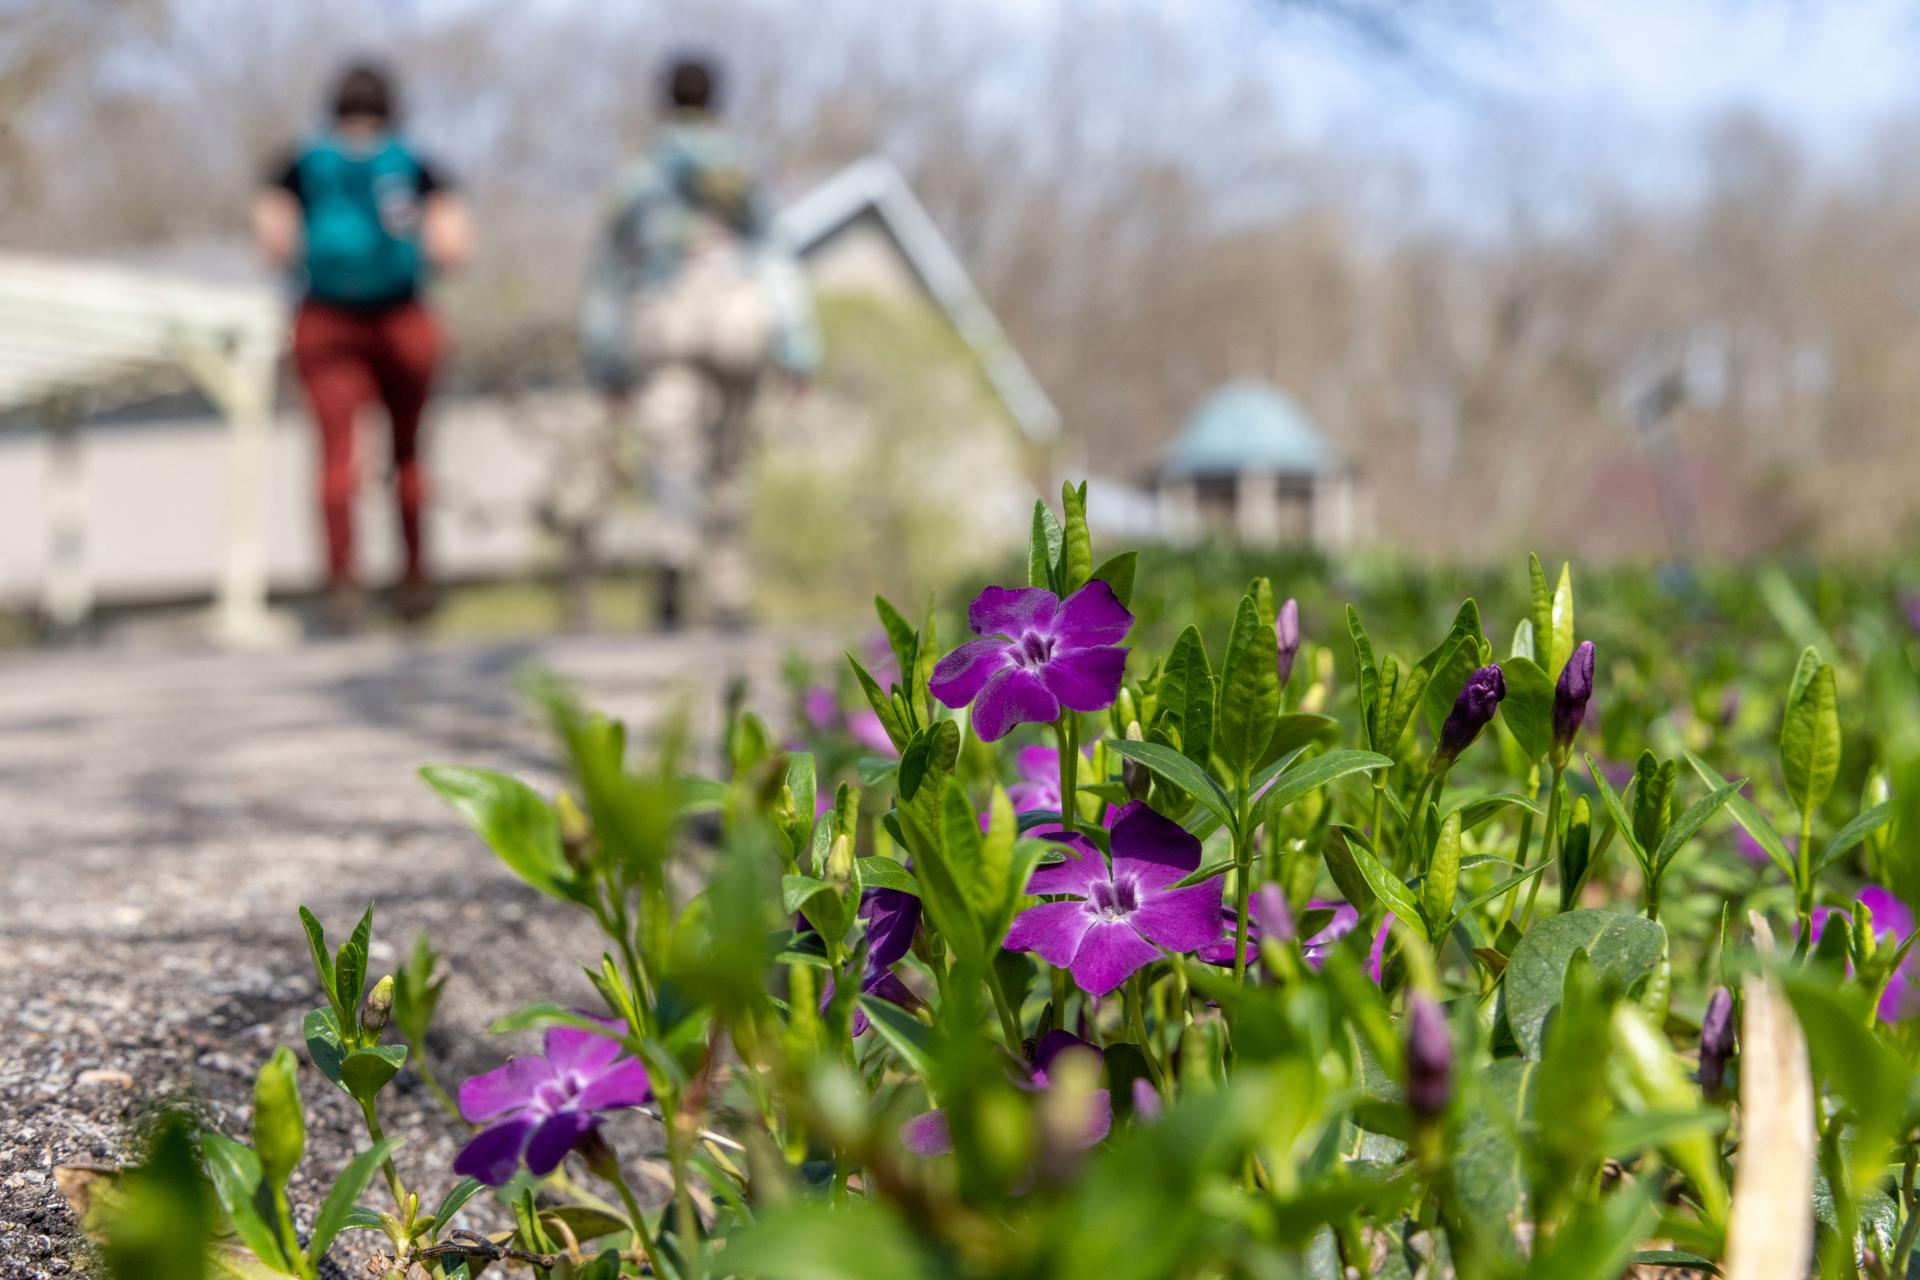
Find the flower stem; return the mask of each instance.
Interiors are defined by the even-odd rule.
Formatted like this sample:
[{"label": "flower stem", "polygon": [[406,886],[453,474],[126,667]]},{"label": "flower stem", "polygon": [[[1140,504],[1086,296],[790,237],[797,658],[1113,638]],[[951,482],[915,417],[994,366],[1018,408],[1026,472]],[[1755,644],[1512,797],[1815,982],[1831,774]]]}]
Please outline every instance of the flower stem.
[{"label": "flower stem", "polygon": [[[383,1160],[382,1170],[396,1205],[396,1212],[404,1218],[407,1214],[407,1194],[390,1157]],[[370,1138],[376,1145],[384,1141],[385,1136],[373,1105],[370,1101],[362,1099],[359,1103]]]},{"label": "flower stem", "polygon": [[997,1012],[1008,1049],[1017,1057],[1021,1056],[1023,1039],[1020,1021],[1012,1008],[997,970],[990,961],[986,967],[986,980]]},{"label": "flower stem", "polygon": [[1128,981],[1125,996],[1129,1024],[1157,1089],[1165,1093],[1166,1079],[1149,1039],[1144,1018],[1144,1009],[1147,972],[1145,968],[1135,972]]},{"label": "flower stem", "polygon": [[1246,780],[1243,776],[1238,807],[1238,820],[1234,832],[1235,890],[1236,906],[1234,975],[1236,982],[1244,983],[1247,966],[1248,918],[1252,874],[1251,815]]},{"label": "flower stem", "polygon": [[[1551,863],[1557,853],[1560,823],[1559,819],[1563,801],[1562,792],[1563,768],[1557,767],[1551,770],[1547,828],[1543,843],[1542,862]],[[1540,884],[1546,873],[1534,877],[1529,888],[1519,927],[1522,932],[1526,930],[1531,920]],[[1526,870],[1524,855],[1522,870]]]},{"label": "flower stem", "polygon": [[649,1267],[655,1276],[665,1277],[669,1274],[662,1266],[656,1254],[652,1236],[631,1189],[616,1159],[608,1159],[595,1170],[615,1187],[626,1210],[632,1234]]},{"label": "flower stem", "polygon": [[1813,815],[1810,808],[1802,808],[1797,858],[1799,889],[1797,908],[1800,928],[1801,948],[1810,947],[1811,931],[1811,915],[1815,892],[1811,837]]},{"label": "flower stem", "polygon": [[1060,806],[1063,829],[1070,835],[1078,830],[1077,806],[1077,773],[1079,758],[1078,736],[1079,728],[1077,714],[1070,710],[1063,710],[1061,717],[1053,724],[1059,745]]}]

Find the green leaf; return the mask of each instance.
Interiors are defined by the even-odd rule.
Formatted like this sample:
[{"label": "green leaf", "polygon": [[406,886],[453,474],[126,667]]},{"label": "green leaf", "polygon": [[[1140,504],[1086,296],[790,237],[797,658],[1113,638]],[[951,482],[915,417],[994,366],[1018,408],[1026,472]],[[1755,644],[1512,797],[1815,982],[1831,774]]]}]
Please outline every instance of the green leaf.
[{"label": "green leaf", "polygon": [[1376,750],[1391,753],[1398,742],[1381,742],[1377,730],[1380,712],[1381,680],[1371,642],[1355,608],[1349,603],[1345,614],[1354,651],[1357,687],[1363,721],[1367,731],[1369,746]]},{"label": "green leaf", "polygon": [[1536,554],[1529,554],[1530,615],[1533,660],[1544,670],[1553,669],[1554,591],[1548,584],[1542,564]]},{"label": "green leaf", "polygon": [[902,753],[898,775],[897,790],[901,802],[906,803],[915,799],[926,777],[936,742],[938,725],[923,730],[914,736]]},{"label": "green leaf", "polygon": [[264,1178],[256,1153],[250,1148],[211,1130],[201,1133],[201,1152],[216,1194],[236,1235],[259,1259],[284,1271],[291,1270],[276,1227],[271,1225],[278,1212],[273,1206],[272,1190]]},{"label": "green leaf", "polygon": [[1229,798],[1212,776],[1179,751],[1159,743],[1112,739],[1106,742],[1108,750],[1137,761],[1157,777],[1165,780],[1197,800],[1223,821],[1232,824],[1233,818]]},{"label": "green leaf", "polygon": [[[1798,869],[1795,857],[1771,822],[1744,796],[1737,794],[1727,801],[1727,809],[1737,822],[1762,848],[1793,884],[1798,884]],[[1697,754],[1688,751],[1686,758],[1696,773],[1711,787],[1718,788],[1725,785],[1726,780]]]},{"label": "green leaf", "polygon": [[1643,917],[1583,908],[1548,918],[1532,926],[1514,950],[1502,982],[1506,1018],[1515,1040],[1528,1057],[1538,1057],[1543,1027],[1550,1012],[1560,1003],[1566,967],[1576,951],[1585,951],[1603,988],[1622,993],[1655,968],[1666,952],[1667,940],[1662,926]]},{"label": "green leaf", "polygon": [[1468,678],[1481,664],[1482,626],[1476,602],[1470,598],[1461,604],[1444,640],[1424,657],[1407,675],[1405,687],[1396,694],[1395,720],[1403,726],[1409,720],[1414,706],[1422,706],[1430,733],[1437,735]]},{"label": "green leaf", "polygon": [[1841,744],[1834,671],[1830,665],[1821,664],[1788,704],[1780,739],[1780,758],[1789,795],[1803,814],[1817,811],[1830,793],[1838,772]]},{"label": "green leaf", "polygon": [[[1011,922],[1018,899],[1024,890],[1026,876],[1032,864],[1030,859],[1022,867],[1016,855],[1018,832],[1017,820],[1005,790],[997,785],[990,794],[986,828],[980,835],[980,885],[973,900],[989,948],[996,946]],[[957,791],[958,783],[949,783]]]},{"label": "green leaf", "polygon": [[314,965],[323,990],[331,1006],[336,1004],[334,967],[326,944],[323,926],[305,905],[299,907],[299,915],[308,940]]},{"label": "green leaf", "polygon": [[891,603],[882,596],[876,595],[873,602],[902,678],[903,685],[910,686],[912,673],[917,662],[919,640],[915,629]]},{"label": "green leaf", "polygon": [[1063,542],[1063,532],[1058,522],[1043,501],[1036,500],[1031,525],[1028,563],[1029,567],[1029,585],[1053,591],[1061,595],[1056,574]]},{"label": "green leaf", "polygon": [[1124,608],[1130,605],[1135,583],[1138,555],[1138,551],[1127,551],[1109,558],[1092,571],[1091,578],[1108,582],[1116,598]]},{"label": "green leaf", "polygon": [[1004,899],[1006,879],[1011,860],[1011,839],[1005,841],[998,851],[1002,854],[997,865],[990,865],[978,815],[966,797],[964,783],[950,776],[946,781],[943,799],[943,830],[947,865],[971,916],[977,921],[985,921]]},{"label": "green leaf", "polygon": [[358,1100],[370,1103],[406,1062],[409,1047],[404,1044],[388,1044],[354,1050],[346,1056],[341,1065],[341,1083],[348,1093]]},{"label": "green leaf", "polygon": [[[1444,928],[1436,930],[1433,936],[1442,937],[1451,934],[1454,928],[1474,910],[1487,903],[1501,897],[1547,870],[1553,864],[1543,861],[1477,895],[1457,907],[1451,919],[1447,921]],[[1467,865],[1472,859],[1463,859],[1463,866]]]},{"label": "green leaf", "polygon": [[1662,874],[1681,848],[1725,805],[1745,786],[1745,778],[1722,786],[1694,803],[1672,825],[1651,859],[1657,874]]},{"label": "green leaf", "polygon": [[1090,533],[1085,512],[1085,482],[1078,486],[1066,481],[1062,489],[1063,528],[1059,564],[1060,596],[1065,597],[1076,591],[1091,578],[1093,567]]},{"label": "green leaf", "polygon": [[1452,1157],[1451,1177],[1462,1206],[1480,1232],[1493,1235],[1501,1253],[1513,1255],[1512,1233],[1525,1214],[1527,1187],[1523,1140],[1531,1131],[1536,1064],[1511,1057],[1491,1062],[1462,1082],[1466,1103]]},{"label": "green leaf", "polygon": [[1411,889],[1379,861],[1365,844],[1350,839],[1345,843],[1355,865],[1368,887],[1384,906],[1424,940],[1431,941],[1426,922],[1421,913],[1420,906]]},{"label": "green leaf", "polygon": [[1364,846],[1365,838],[1358,832],[1336,824],[1329,828],[1323,847],[1323,856],[1330,875],[1342,896],[1357,909],[1363,919],[1368,915],[1377,900],[1367,878],[1361,871],[1355,850]]},{"label": "green leaf", "polygon": [[1423,882],[1421,905],[1430,933],[1439,930],[1449,919],[1459,878],[1461,854],[1461,816],[1456,811],[1443,821]]},{"label": "green leaf", "polygon": [[938,1067],[932,1053],[929,1028],[912,1014],[898,1006],[876,997],[861,995],[859,1002],[874,1027],[886,1042],[899,1053],[913,1071],[923,1079],[935,1079]]},{"label": "green leaf", "polygon": [[280,1045],[256,1076],[253,1124],[253,1144],[263,1175],[271,1186],[283,1191],[305,1152],[305,1121],[297,1080],[297,1064],[291,1050]]},{"label": "green leaf", "polygon": [[1198,628],[1190,625],[1180,633],[1162,669],[1157,687],[1155,712],[1149,738],[1162,743],[1177,741],[1181,752],[1204,770],[1211,757],[1214,718],[1215,682]]},{"label": "green leaf", "polygon": [[752,1224],[733,1233],[727,1240],[724,1270],[745,1280],[917,1280],[940,1273],[899,1219],[879,1202],[856,1198],[844,1205],[832,1206],[803,1198],[768,1207]]},{"label": "green leaf", "polygon": [[1710,1259],[1696,1254],[1675,1250],[1656,1249],[1635,1251],[1629,1258],[1629,1263],[1635,1267],[1666,1268],[1703,1271],[1715,1275],[1720,1274],[1717,1264]]},{"label": "green leaf", "polygon": [[335,993],[341,1013],[343,1038],[351,1040],[357,1031],[359,1007],[364,993],[371,938],[372,908],[370,904],[347,941],[335,953]]},{"label": "green leaf", "polygon": [[1860,843],[1892,819],[1891,802],[1882,802],[1862,812],[1835,834],[1823,848],[1815,870],[1817,874]]},{"label": "green leaf", "polygon": [[473,1178],[467,1177],[462,1179],[451,1188],[434,1213],[434,1229],[436,1237],[444,1233],[451,1220],[470,1199],[484,1188],[484,1184]]},{"label": "green leaf", "polygon": [[863,889],[890,889],[919,896],[920,886],[911,873],[899,862],[887,857],[877,855],[861,857],[858,861]]},{"label": "green leaf", "polygon": [[303,1021],[303,1034],[310,1058],[325,1077],[337,1085],[341,1085],[341,1067],[346,1051],[333,1011],[331,1007],[311,1009]]},{"label": "green leaf", "polygon": [[309,1262],[316,1268],[324,1258],[334,1239],[345,1225],[359,1197],[383,1162],[402,1143],[400,1138],[387,1138],[352,1158],[335,1180],[315,1220],[307,1254]]},{"label": "green leaf", "polygon": [[490,1035],[501,1035],[558,1025],[571,1027],[605,1037],[625,1046],[631,1051],[634,1047],[625,1028],[609,1027],[596,1019],[551,1002],[537,1002],[497,1018],[487,1027]]},{"label": "green leaf", "polygon": [[1575,646],[1574,605],[1570,566],[1563,562],[1559,577],[1550,601],[1550,627],[1546,644],[1536,641],[1536,649],[1545,655],[1544,668],[1555,679],[1571,658]]},{"label": "green leaf", "polygon": [[845,655],[868,702],[896,750],[904,750],[910,738],[897,709],[887,694],[852,654]]},{"label": "green leaf", "polygon": [[1351,774],[1391,767],[1392,761],[1386,756],[1371,751],[1346,750],[1332,752],[1299,764],[1281,773],[1262,803],[1271,812],[1279,811],[1317,790]]},{"label": "green leaf", "polygon": [[1250,595],[1241,598],[1224,658],[1215,717],[1215,749],[1234,780],[1243,782],[1253,771],[1275,731],[1280,703],[1276,639],[1271,627],[1262,624],[1255,599]]},{"label": "green leaf", "polygon": [[509,869],[536,890],[563,901],[580,901],[582,892],[564,855],[557,815],[550,804],[529,786],[505,774],[490,770],[453,766],[427,766],[419,774],[485,842]]},{"label": "green leaf", "polygon": [[1331,717],[1315,713],[1296,712],[1280,714],[1274,733],[1261,757],[1260,766],[1263,771],[1271,768],[1278,761],[1315,743],[1331,746],[1339,742],[1342,733],[1340,723]]},{"label": "green leaf", "polygon": [[1626,843],[1643,870],[1649,867],[1648,854],[1640,845],[1635,833],[1633,820],[1592,755],[1588,752],[1585,757],[1589,773],[1622,841]]},{"label": "green leaf", "polygon": [[1556,684],[1535,662],[1523,657],[1510,657],[1502,666],[1507,692],[1499,707],[1499,714],[1516,741],[1529,764],[1537,763],[1546,753],[1552,742],[1552,709]]}]

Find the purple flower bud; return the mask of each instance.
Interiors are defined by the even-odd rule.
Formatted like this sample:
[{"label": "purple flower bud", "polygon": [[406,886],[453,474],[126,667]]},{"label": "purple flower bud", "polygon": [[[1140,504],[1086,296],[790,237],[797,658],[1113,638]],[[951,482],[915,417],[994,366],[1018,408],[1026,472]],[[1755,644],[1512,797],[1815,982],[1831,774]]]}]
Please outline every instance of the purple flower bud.
[{"label": "purple flower bud", "polygon": [[1443,1114],[1451,1100],[1453,1047],[1444,1015],[1434,1000],[1415,990],[1409,997],[1407,1021],[1407,1100],[1416,1118],[1423,1121],[1433,1120]]},{"label": "purple flower bud", "polygon": [[1299,611],[1296,598],[1288,598],[1280,608],[1276,616],[1275,629],[1277,648],[1277,670],[1279,683],[1284,687],[1289,678],[1300,643]]},{"label": "purple flower bud", "polygon": [[1504,674],[1498,666],[1490,664],[1474,671],[1468,678],[1442,728],[1434,759],[1437,766],[1448,766],[1469,746],[1492,719],[1506,693]]},{"label": "purple flower bud", "polygon": [[1733,1053],[1735,1042],[1733,1022],[1733,997],[1729,989],[1723,986],[1716,989],[1709,999],[1702,1025],[1699,1062],[1699,1078],[1704,1092],[1709,1099],[1719,1097],[1722,1091],[1726,1066]]},{"label": "purple flower bud", "polygon": [[1585,718],[1594,683],[1594,644],[1590,641],[1582,641],[1575,649],[1559,676],[1552,706],[1552,739],[1551,758],[1558,765],[1563,766],[1571,751],[1574,740]]}]

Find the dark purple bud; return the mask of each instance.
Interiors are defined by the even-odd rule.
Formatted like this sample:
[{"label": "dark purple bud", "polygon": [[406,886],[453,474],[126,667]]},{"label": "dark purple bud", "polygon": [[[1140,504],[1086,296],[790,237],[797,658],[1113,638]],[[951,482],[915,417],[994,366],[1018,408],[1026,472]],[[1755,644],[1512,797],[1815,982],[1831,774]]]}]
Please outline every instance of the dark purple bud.
[{"label": "dark purple bud", "polygon": [[1441,766],[1450,765],[1457,756],[1469,746],[1492,719],[1506,693],[1504,674],[1498,666],[1490,664],[1476,670],[1469,676],[1443,726],[1435,753],[1435,763]]},{"label": "dark purple bud", "polygon": [[1407,1020],[1407,1101],[1416,1118],[1423,1121],[1433,1120],[1444,1113],[1451,1099],[1453,1086],[1452,1075],[1453,1046],[1444,1015],[1438,1005],[1423,993],[1416,991],[1409,996]]},{"label": "dark purple bud", "polygon": [[1715,989],[1709,1000],[1702,1025],[1699,1064],[1699,1078],[1704,1093],[1710,1099],[1718,1098],[1722,1092],[1726,1066],[1733,1053],[1735,1042],[1733,1019],[1733,995],[1725,986]]},{"label": "dark purple bud", "polygon": [[1585,718],[1594,683],[1594,647],[1592,641],[1582,641],[1575,649],[1558,678],[1552,709],[1552,739],[1551,758],[1557,766],[1563,766],[1570,754],[1574,740]]},{"label": "dark purple bud", "polygon": [[1277,670],[1279,682],[1283,687],[1288,681],[1300,643],[1299,611],[1296,598],[1288,598],[1280,608],[1276,616],[1275,629],[1277,648]]}]

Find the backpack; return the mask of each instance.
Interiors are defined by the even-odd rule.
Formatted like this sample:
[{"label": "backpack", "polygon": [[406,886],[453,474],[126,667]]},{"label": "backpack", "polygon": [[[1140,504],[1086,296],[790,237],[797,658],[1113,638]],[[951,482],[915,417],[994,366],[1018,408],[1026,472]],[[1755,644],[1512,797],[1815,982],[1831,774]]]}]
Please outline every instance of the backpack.
[{"label": "backpack", "polygon": [[299,161],[299,181],[305,216],[305,266],[308,295],[323,301],[365,304],[409,298],[417,291],[423,273],[419,241],[421,214],[421,165],[400,141],[390,138],[371,151],[349,150],[335,137],[323,137],[307,145]]}]

